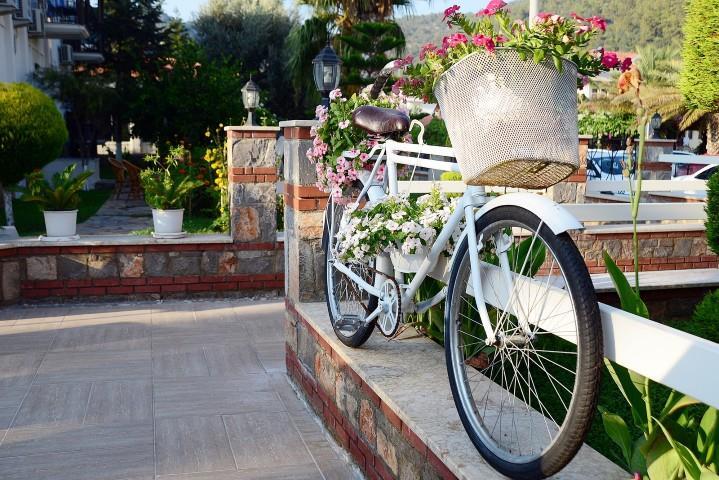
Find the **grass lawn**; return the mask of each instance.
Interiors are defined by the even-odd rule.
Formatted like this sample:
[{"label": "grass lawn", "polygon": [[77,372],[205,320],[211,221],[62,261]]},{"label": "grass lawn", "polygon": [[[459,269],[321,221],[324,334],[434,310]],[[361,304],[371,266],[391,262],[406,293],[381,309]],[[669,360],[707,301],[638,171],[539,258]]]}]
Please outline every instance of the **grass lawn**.
[{"label": "grass lawn", "polygon": [[[22,236],[37,236],[45,233],[44,217],[42,213],[36,205],[25,202],[15,199],[13,202],[13,208],[16,226],[18,233]],[[96,213],[99,209],[112,194],[112,190],[92,190],[80,192],[80,202],[77,221],[81,223]],[[5,213],[3,210],[0,214],[0,221],[5,225]]]}]

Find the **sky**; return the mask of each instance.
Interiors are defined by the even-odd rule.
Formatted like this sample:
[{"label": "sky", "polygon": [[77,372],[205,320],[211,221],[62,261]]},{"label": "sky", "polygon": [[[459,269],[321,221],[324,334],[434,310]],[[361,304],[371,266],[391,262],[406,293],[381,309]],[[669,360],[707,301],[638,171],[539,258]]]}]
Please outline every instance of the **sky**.
[{"label": "sky", "polygon": [[[462,1],[454,0],[432,0],[431,2],[423,1],[414,1],[414,12],[417,14],[423,14],[433,12],[439,12],[456,2],[460,4],[467,10],[475,10],[480,8],[485,2],[481,0]],[[194,14],[204,2],[204,0],[164,0],[164,11],[173,16],[178,16],[187,21],[192,20]],[[289,7],[293,4],[293,0],[284,0]]]}]

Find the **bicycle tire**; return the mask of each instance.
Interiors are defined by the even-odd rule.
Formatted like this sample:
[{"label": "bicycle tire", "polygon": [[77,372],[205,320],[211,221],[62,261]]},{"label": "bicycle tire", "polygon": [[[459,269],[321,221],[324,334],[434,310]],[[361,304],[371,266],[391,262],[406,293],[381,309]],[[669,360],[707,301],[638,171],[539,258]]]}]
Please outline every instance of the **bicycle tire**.
[{"label": "bicycle tire", "polygon": [[[587,268],[575,244],[567,233],[555,234],[529,210],[515,206],[502,206],[488,212],[476,221],[476,231],[478,240],[493,229],[515,224],[535,229],[550,251],[557,259],[574,309],[576,321],[576,374],[570,402],[556,437],[552,439],[546,416],[544,417],[551,443],[538,454],[527,455],[526,461],[517,461],[510,452],[504,452],[492,436],[498,422],[502,438],[502,409],[505,405],[504,394],[511,401],[513,416],[516,399],[521,414],[526,407],[529,428],[533,429],[532,411],[537,403],[543,413],[545,407],[539,397],[539,384],[534,383],[530,369],[535,368],[530,361],[531,347],[522,347],[527,351],[526,374],[524,378],[519,372],[525,354],[512,341],[505,344],[506,357],[519,378],[526,381],[526,386],[516,379],[512,394],[507,387],[500,390],[502,401],[492,431],[488,434],[491,419],[486,413],[494,382],[487,384],[484,413],[480,415],[472,389],[484,379],[494,377],[509,387],[512,383],[494,372],[494,368],[501,363],[504,369],[505,359],[498,360],[503,346],[481,347],[494,355],[493,359],[481,353],[459,362],[473,348],[470,343],[463,343],[463,326],[461,300],[467,291],[466,282],[471,271],[466,237],[459,247],[452,268],[445,311],[445,352],[451,390],[461,420],[470,439],[484,459],[501,473],[515,479],[530,479],[545,478],[558,472],[570,462],[581,446],[590,428],[597,404],[602,364],[602,331],[597,300]],[[538,336],[545,333],[537,327],[537,334],[529,342],[548,342],[554,335]],[[514,443],[511,430],[506,444],[513,445],[522,457],[519,432]],[[493,307],[499,321],[511,322],[512,314],[505,314],[504,320],[500,320],[499,308]],[[475,370],[481,374],[479,380],[469,381],[468,369],[472,375]],[[519,352],[512,362],[509,344]],[[552,276],[552,269],[546,274],[548,289]],[[554,387],[558,398],[562,389]],[[516,397],[517,388],[523,398]],[[550,419],[555,420],[547,407]],[[536,400],[532,400],[532,393],[536,393]],[[467,395],[468,386],[472,404]],[[482,290],[487,290],[487,286],[483,283]],[[539,349],[534,352],[551,352]],[[549,383],[554,383],[549,373]],[[519,272],[525,272],[523,264]],[[555,358],[560,357],[558,348]],[[490,253],[480,250],[483,255]]]}]

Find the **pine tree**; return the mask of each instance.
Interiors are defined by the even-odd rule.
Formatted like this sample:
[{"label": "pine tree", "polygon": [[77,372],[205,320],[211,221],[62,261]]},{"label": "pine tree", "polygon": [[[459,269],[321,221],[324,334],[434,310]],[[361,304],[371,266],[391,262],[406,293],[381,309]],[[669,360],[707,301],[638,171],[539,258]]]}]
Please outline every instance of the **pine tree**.
[{"label": "pine tree", "polygon": [[340,35],[339,40],[344,48],[342,59],[345,72],[342,78],[342,83],[349,88],[349,91],[357,91],[366,85],[372,82],[382,68],[391,60],[398,57],[402,54],[405,44],[404,36],[398,23],[391,22],[362,22],[353,26],[351,35]]},{"label": "pine tree", "polygon": [[679,85],[689,107],[708,113],[707,118],[707,154],[719,155],[719,2],[715,0],[689,0],[686,9],[686,19],[684,29],[684,44],[683,53],[684,65]]}]

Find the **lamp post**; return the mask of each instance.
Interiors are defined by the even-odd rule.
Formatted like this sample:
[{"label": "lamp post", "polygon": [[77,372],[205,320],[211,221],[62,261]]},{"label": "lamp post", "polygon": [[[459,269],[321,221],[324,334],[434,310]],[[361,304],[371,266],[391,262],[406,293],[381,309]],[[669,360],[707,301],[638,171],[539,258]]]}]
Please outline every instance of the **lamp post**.
[{"label": "lamp post", "polygon": [[659,130],[662,124],[662,118],[659,113],[655,113],[650,120],[650,138],[659,138]]},{"label": "lamp post", "polygon": [[243,103],[248,112],[248,115],[244,125],[247,126],[255,126],[253,114],[255,109],[259,106],[260,96],[260,88],[254,83],[250,77],[249,81],[245,84],[241,90]]},{"label": "lamp post", "polygon": [[327,44],[313,60],[313,75],[316,87],[323,97],[322,104],[327,107],[329,106],[329,94],[332,90],[336,89],[339,84],[340,76],[340,69],[342,62],[328,42]]},{"label": "lamp post", "polygon": [[[88,162],[91,157],[95,156],[96,152],[93,152],[93,146],[96,151],[96,130],[92,122],[86,121],[81,125],[83,141],[84,144],[82,150],[83,155],[81,155],[82,161],[82,171],[84,172],[88,170]],[[83,188],[86,192],[90,188],[88,183],[86,182]]]}]

